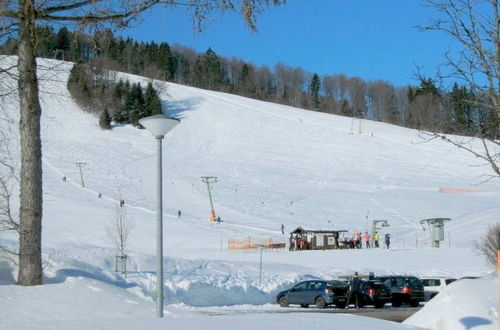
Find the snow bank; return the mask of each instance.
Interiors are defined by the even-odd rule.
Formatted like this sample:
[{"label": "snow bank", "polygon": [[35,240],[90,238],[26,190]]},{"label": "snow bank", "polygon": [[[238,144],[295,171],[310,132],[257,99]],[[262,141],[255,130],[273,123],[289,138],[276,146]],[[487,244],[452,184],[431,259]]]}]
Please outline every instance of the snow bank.
[{"label": "snow bank", "polygon": [[498,282],[498,273],[495,272],[487,276],[476,279],[465,279],[453,282],[434,298],[425,305],[420,311],[404,321],[404,324],[425,327],[433,329],[452,330],[470,329],[481,330],[494,330],[498,329],[498,293],[499,289]]}]

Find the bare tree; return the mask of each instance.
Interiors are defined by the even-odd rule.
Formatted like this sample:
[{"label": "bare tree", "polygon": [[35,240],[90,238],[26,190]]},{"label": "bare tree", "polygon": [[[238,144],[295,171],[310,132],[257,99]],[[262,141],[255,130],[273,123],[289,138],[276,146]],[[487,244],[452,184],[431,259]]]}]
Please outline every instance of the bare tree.
[{"label": "bare tree", "polygon": [[[0,232],[11,231],[19,231],[19,223],[17,220],[16,216],[13,212],[12,203],[14,196],[14,185],[19,182],[16,173],[13,158],[9,148],[9,140],[4,131],[0,131]],[[11,260],[18,255],[17,251],[0,245],[0,254]]]},{"label": "bare tree", "polygon": [[380,121],[392,123],[397,123],[398,116],[396,98],[395,94],[395,90],[393,86],[385,81],[378,80],[368,84],[368,98],[370,102],[369,112],[371,116],[368,117]]},{"label": "bare tree", "polygon": [[439,16],[428,25],[420,28],[425,31],[437,31],[445,33],[458,43],[460,50],[456,53],[448,52],[444,55],[448,72],[440,74],[443,79],[459,79],[466,83],[475,96],[480,96],[467,100],[471,104],[488,110],[487,122],[481,123],[481,129],[476,136],[482,140],[481,148],[474,148],[466,138],[454,138],[438,133],[423,133],[426,139],[441,139],[471,153],[489,165],[494,174],[488,177],[500,178],[500,111],[500,9],[498,0],[425,0],[425,6],[437,10]]},{"label": "bare tree", "polygon": [[[19,232],[19,223],[13,213],[12,205],[13,195],[13,176],[6,176],[2,175],[0,178],[0,232],[10,231],[14,231]],[[18,256],[18,251],[15,249],[0,245],[0,255],[4,256],[13,261],[16,262],[14,259]]]},{"label": "bare tree", "polygon": [[[126,261],[127,257],[125,251],[128,242],[128,238],[134,226],[134,221],[127,217],[127,214],[125,205],[119,205],[117,204],[114,209],[114,213],[111,219],[111,222],[107,229],[108,234],[113,241],[117,249],[117,261],[116,269],[121,269],[121,271],[126,273]],[[121,267],[118,266],[119,261],[121,263]]]},{"label": "bare tree", "polygon": [[496,259],[498,258],[497,254],[500,249],[500,223],[496,223],[495,225],[490,225],[487,232],[483,238],[479,241],[475,241],[474,244],[475,248],[482,254],[489,265],[495,268],[497,267],[498,260]]},{"label": "bare tree", "polygon": [[273,75],[271,71],[268,66],[257,67],[256,76],[256,86],[257,84],[256,91],[257,97],[258,97],[264,100],[269,100],[272,91],[274,86],[273,81]]},{"label": "bare tree", "polygon": [[353,109],[353,115],[359,118],[366,118],[367,105],[366,102],[366,82],[362,79],[358,77],[353,77],[349,79],[347,86],[348,92],[350,96],[352,109]]},{"label": "bare tree", "polygon": [[56,22],[98,28],[105,24],[112,24],[118,27],[126,27],[142,13],[158,5],[185,7],[193,13],[193,27],[200,31],[203,23],[211,12],[234,10],[238,9],[251,30],[256,30],[256,16],[265,6],[282,4],[285,0],[136,0],[73,0],[69,1],[59,0],[47,1],[25,0],[0,0],[0,30],[3,36],[5,33],[18,34],[18,85],[20,116],[19,124],[21,156],[20,188],[19,261],[18,285],[38,285],[42,283],[41,243],[42,213],[42,149],[40,131],[41,106],[40,105],[36,58],[37,26]]}]

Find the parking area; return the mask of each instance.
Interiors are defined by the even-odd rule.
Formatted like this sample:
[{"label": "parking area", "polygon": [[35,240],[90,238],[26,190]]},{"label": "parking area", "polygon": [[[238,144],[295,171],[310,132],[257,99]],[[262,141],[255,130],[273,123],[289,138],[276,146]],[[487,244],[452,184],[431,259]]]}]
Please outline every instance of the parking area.
[{"label": "parking area", "polygon": [[401,323],[402,322],[415,313],[419,311],[422,307],[410,308],[397,308],[388,307],[381,309],[372,309],[368,308],[358,309],[350,309],[346,310],[333,308],[321,309],[312,308],[307,310],[303,309],[298,309],[289,312],[297,312],[320,313],[337,313],[354,314],[360,316],[370,317],[390,321],[397,322]]}]

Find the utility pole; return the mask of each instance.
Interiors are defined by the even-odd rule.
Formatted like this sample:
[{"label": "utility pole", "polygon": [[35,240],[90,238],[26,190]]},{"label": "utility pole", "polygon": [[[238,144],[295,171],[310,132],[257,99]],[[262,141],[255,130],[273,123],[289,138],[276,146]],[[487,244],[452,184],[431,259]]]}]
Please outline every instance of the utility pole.
[{"label": "utility pole", "polygon": [[81,183],[82,187],[86,187],[85,186],[83,178],[82,170],[82,166],[86,165],[87,163],[82,162],[78,162],[75,164],[79,167],[81,179]]},{"label": "utility pole", "polygon": [[217,177],[206,176],[202,176],[202,181],[207,184],[209,198],[211,210],[211,215],[209,221],[216,221],[217,218],[216,215],[213,204],[211,192],[210,183],[213,183],[217,182]]}]

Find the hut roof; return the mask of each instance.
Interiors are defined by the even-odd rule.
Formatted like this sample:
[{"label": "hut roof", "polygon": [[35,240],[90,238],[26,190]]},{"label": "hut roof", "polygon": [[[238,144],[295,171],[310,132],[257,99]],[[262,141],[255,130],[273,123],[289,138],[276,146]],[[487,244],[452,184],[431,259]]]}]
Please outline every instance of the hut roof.
[{"label": "hut roof", "polygon": [[305,229],[301,227],[297,227],[294,231],[291,232],[291,234],[295,233],[296,234],[302,234],[306,232],[323,233],[334,233],[347,232],[347,230],[317,230]]}]

